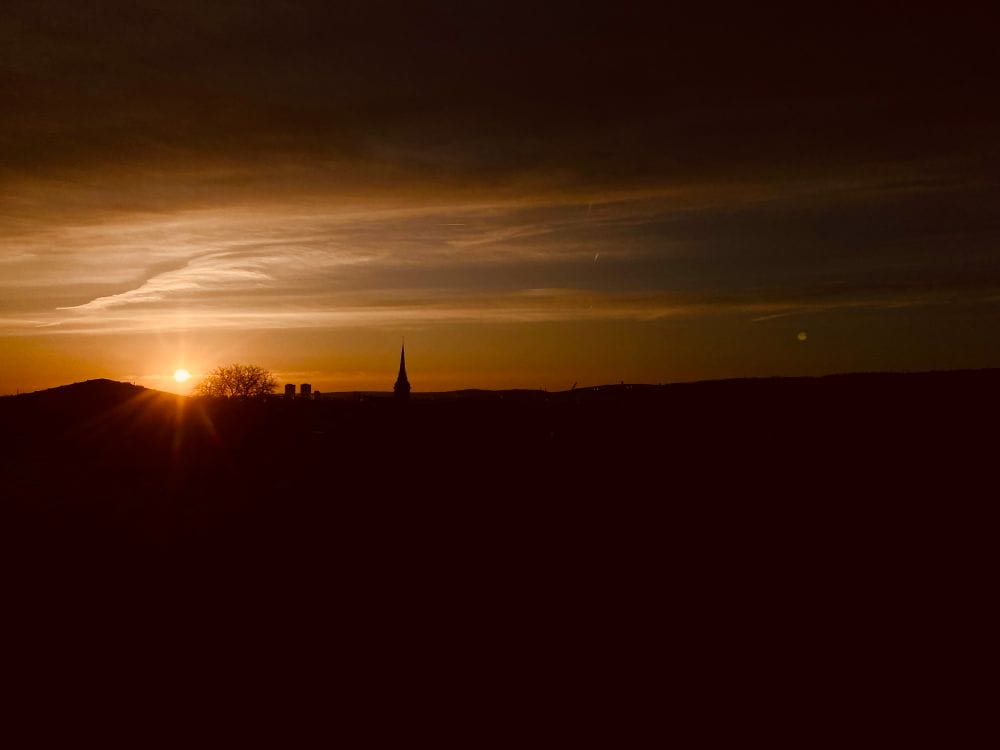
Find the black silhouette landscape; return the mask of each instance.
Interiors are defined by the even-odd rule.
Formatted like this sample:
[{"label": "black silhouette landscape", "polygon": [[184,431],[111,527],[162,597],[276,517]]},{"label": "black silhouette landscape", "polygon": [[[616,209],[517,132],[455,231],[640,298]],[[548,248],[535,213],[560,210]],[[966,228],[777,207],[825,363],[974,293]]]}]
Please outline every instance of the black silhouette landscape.
[{"label": "black silhouette landscape", "polygon": [[356,543],[357,523],[372,522],[381,534],[406,533],[400,544],[456,533],[478,546],[543,535],[566,554],[588,543],[665,551],[691,545],[699,532],[712,533],[711,547],[728,553],[790,534],[809,544],[843,533],[866,533],[934,507],[947,516],[948,503],[982,494],[973,485],[993,459],[990,426],[996,422],[1000,370],[904,374],[874,374],[722,381],[667,385],[606,385],[555,393],[528,390],[415,393],[404,402],[388,393],[327,394],[319,399],[248,401],[187,398],[103,379],[0,399],[4,514],[20,514],[35,543],[63,551],[153,547],[214,555],[287,545],[290,551]]},{"label": "black silhouette landscape", "polygon": [[[42,618],[29,636],[61,644],[63,625],[91,612],[148,623],[122,638],[167,637],[164,659],[208,658],[207,631],[230,676],[247,666],[282,673],[286,658],[346,667],[361,680],[378,669],[442,669],[431,648],[480,654],[497,691],[543,661],[563,679],[582,669],[601,681],[668,658],[689,711],[707,710],[691,691],[711,690],[718,670],[748,675],[737,690],[753,690],[754,675],[793,680],[802,652],[825,676],[821,691],[830,696],[874,659],[892,673],[907,670],[928,629],[950,628],[942,611],[925,612],[926,601],[973,601],[984,582],[991,542],[999,370],[720,381],[667,385],[605,385],[562,392],[494,391],[329,394],[317,399],[219,400],[186,398],[104,379],[0,399],[0,460],[3,554],[17,574],[11,600]],[[606,710],[626,711],[646,693],[638,684],[600,701]],[[815,708],[808,694],[789,699],[804,720]],[[570,704],[585,699],[586,682],[561,695]],[[662,655],[650,655],[664,637],[672,642]]]}]

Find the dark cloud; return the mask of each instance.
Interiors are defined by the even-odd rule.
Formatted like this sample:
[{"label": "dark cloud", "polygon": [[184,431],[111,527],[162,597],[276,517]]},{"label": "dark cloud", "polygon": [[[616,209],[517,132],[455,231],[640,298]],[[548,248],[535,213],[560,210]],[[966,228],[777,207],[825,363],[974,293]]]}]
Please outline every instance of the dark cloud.
[{"label": "dark cloud", "polygon": [[648,3],[353,3],[17,2],[4,6],[2,80],[5,105],[0,124],[6,169],[56,169],[132,162],[180,165],[207,159],[245,163],[262,157],[290,162],[335,159],[366,163],[374,173],[384,161],[401,173],[472,179],[498,178],[528,170],[565,170],[596,182],[656,181],[694,173],[768,169],[782,173],[834,161],[921,158],[993,148],[987,25],[971,14],[931,12],[907,2],[854,13],[712,7],[695,11]]}]

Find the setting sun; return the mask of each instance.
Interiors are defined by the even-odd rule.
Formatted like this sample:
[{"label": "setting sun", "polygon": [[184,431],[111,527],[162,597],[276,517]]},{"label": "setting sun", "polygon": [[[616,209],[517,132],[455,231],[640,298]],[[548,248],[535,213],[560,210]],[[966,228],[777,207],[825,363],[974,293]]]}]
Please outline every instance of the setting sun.
[{"label": "setting sun", "polygon": [[190,379],[191,375],[189,371],[185,369],[177,369],[174,373],[173,377],[176,382],[182,383]]}]

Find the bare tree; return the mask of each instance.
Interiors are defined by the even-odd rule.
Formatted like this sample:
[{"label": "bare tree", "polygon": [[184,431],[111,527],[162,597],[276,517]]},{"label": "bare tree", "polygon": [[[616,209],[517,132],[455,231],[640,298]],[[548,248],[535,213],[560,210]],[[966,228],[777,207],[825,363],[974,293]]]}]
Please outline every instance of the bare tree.
[{"label": "bare tree", "polygon": [[271,373],[259,366],[233,363],[229,365],[217,367],[199,383],[195,390],[196,394],[204,396],[248,399],[262,397],[272,393],[278,382]]}]

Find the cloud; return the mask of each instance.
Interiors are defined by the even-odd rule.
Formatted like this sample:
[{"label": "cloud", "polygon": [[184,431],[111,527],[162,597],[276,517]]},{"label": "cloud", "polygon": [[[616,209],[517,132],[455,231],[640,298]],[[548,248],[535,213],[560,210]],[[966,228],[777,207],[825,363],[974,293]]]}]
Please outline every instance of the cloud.
[{"label": "cloud", "polygon": [[[990,240],[995,215],[990,186],[942,178],[909,179],[903,167],[870,179],[701,185],[652,191],[525,195],[515,199],[342,202],[317,196],[195,210],[94,213],[87,222],[54,219],[38,232],[22,231],[0,240],[0,255],[11,272],[0,280],[13,315],[3,327],[9,331],[111,331],[206,327],[356,326],[443,321],[646,320],[669,316],[742,312],[760,319],[861,305],[909,304],[936,283],[938,293],[976,298],[1000,284],[1000,265]],[[963,247],[960,267],[937,247],[953,238]],[[903,220],[921,210],[919,222]],[[959,235],[953,215],[963,217]]]},{"label": "cloud", "polygon": [[224,292],[228,289],[243,290],[265,286],[274,281],[274,277],[262,270],[266,264],[259,260],[248,260],[214,256],[206,256],[190,261],[182,269],[159,274],[149,279],[137,288],[116,294],[97,298],[81,305],[62,307],[56,309],[85,311],[100,310],[132,304],[159,302],[182,296],[190,296],[198,292],[208,290]]},{"label": "cloud", "polygon": [[[612,321],[651,322],[677,318],[693,322],[716,318],[740,319],[762,325],[782,318],[908,308],[954,307],[958,303],[953,294],[915,290],[857,296],[831,295],[814,290],[790,290],[764,298],[749,296],[721,298],[691,294],[634,293],[624,294],[565,288],[534,289],[488,296],[452,290],[425,289],[418,292],[374,292],[304,301],[297,298],[262,306],[222,298],[210,303],[173,307],[134,305],[81,308],[81,314],[47,321],[0,320],[0,328],[12,325],[7,334],[108,334],[183,331],[234,331],[343,328],[425,327],[446,324],[521,324]],[[986,307],[997,299],[996,295],[961,299],[961,305]]]}]

